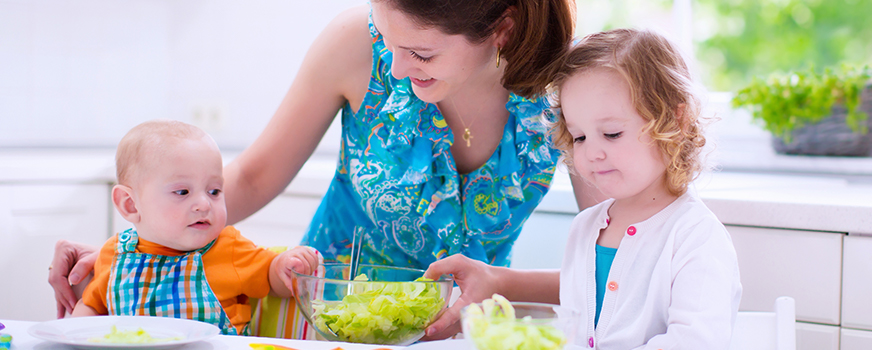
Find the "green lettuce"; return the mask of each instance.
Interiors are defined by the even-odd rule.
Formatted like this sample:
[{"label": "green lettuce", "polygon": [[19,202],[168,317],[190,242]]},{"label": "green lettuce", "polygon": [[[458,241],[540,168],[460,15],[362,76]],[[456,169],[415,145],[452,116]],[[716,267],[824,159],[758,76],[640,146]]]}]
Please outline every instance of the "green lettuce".
[{"label": "green lettuce", "polygon": [[113,325],[109,334],[107,334],[100,338],[91,338],[87,340],[90,342],[101,343],[124,344],[134,344],[157,343],[173,341],[182,339],[181,337],[163,338],[154,338],[144,330],[141,327],[136,330],[122,331],[118,331],[115,325]]},{"label": "green lettuce", "polygon": [[[314,325],[327,334],[333,333],[343,341],[358,343],[383,344],[396,344],[404,342],[420,334],[442,308],[445,302],[436,283],[420,283],[434,281],[423,277],[411,282],[384,282],[356,283],[351,285],[349,293],[340,302],[325,302],[313,301],[314,317]],[[353,281],[367,281],[366,275],[359,275]]]},{"label": "green lettuce", "polygon": [[465,336],[472,340],[477,350],[551,350],[562,349],[566,343],[566,339],[563,333],[555,327],[549,324],[538,323],[528,316],[516,320],[515,311],[510,302],[504,297],[498,294],[494,294],[491,299],[483,300],[481,308],[476,304],[471,304],[467,307],[466,314],[467,330]]}]

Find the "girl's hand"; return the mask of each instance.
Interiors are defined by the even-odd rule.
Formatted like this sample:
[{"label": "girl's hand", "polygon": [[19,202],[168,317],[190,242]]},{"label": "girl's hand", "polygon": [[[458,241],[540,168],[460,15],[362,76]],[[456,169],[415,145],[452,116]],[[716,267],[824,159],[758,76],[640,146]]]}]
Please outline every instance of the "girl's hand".
[{"label": "girl's hand", "polygon": [[453,336],[461,331],[460,320],[460,310],[471,303],[476,303],[488,298],[502,289],[497,275],[505,268],[494,267],[479,261],[471,259],[460,254],[456,254],[432,263],[424,274],[425,278],[437,279],[446,274],[453,275],[455,281],[461,291],[461,296],[453,305],[446,309],[442,313],[426,330],[426,335],[423,340],[432,340],[443,339]]},{"label": "girl's hand", "polygon": [[57,318],[62,318],[68,313],[72,313],[77,303],[78,298],[72,290],[71,285],[76,285],[82,282],[82,280],[92,272],[96,261],[99,255],[97,248],[79,243],[63,240],[59,240],[56,244],[53,259],[49,269],[49,276],[48,281],[54,290],[57,304]]},{"label": "girl's hand", "polygon": [[280,254],[274,258],[272,272],[273,270],[281,283],[281,286],[277,286],[271,281],[274,290],[280,295],[284,297],[288,297],[292,296],[292,277],[294,269],[297,273],[310,275],[314,273],[322,263],[323,259],[320,253],[314,248],[306,246],[298,246]]}]

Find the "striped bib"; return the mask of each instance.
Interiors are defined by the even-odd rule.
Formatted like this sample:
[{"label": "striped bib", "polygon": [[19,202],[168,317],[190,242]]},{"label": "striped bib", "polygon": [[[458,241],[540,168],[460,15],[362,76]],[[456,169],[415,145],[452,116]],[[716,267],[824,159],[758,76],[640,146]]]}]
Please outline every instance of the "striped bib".
[{"label": "striped bib", "polygon": [[140,253],[135,251],[138,241],[138,235],[135,230],[129,229],[119,234],[115,260],[111,269],[107,297],[108,314],[113,315],[142,315],[191,319],[216,325],[224,335],[248,335],[250,328],[246,326],[242,333],[237,332],[208,283],[203,266],[202,255],[212,247],[214,240],[203,248],[178,256],[170,256]]}]

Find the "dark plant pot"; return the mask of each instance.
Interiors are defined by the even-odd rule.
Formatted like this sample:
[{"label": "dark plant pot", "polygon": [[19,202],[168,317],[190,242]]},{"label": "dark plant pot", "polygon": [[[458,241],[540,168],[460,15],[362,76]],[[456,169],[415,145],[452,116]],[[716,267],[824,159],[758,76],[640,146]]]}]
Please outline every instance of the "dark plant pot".
[{"label": "dark plant pot", "polygon": [[791,142],[787,144],[780,138],[772,137],[772,146],[778,154],[805,155],[834,156],[872,156],[872,88],[868,87],[863,92],[861,109],[867,114],[866,124],[870,126],[870,131],[865,134],[856,133],[845,124],[847,110],[843,105],[834,106],[831,115],[817,123],[804,126],[793,130]]}]

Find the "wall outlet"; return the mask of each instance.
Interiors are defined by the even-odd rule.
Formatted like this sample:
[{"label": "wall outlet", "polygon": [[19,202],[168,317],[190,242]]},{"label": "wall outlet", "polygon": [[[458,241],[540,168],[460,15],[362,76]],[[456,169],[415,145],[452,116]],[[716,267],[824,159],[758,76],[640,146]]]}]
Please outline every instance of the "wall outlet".
[{"label": "wall outlet", "polygon": [[219,132],[224,131],[228,124],[229,108],[228,104],[224,102],[196,102],[191,104],[190,113],[191,123],[201,128],[207,132]]}]

